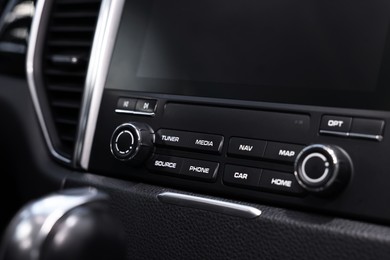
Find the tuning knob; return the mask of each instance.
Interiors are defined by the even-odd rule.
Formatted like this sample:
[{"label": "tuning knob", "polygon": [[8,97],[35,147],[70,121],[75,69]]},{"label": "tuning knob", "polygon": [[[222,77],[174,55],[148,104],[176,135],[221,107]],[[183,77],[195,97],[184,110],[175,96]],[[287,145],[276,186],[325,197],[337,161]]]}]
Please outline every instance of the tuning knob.
[{"label": "tuning knob", "polygon": [[294,174],[299,184],[307,191],[323,195],[332,195],[342,190],[348,182],[352,174],[352,163],[350,158],[346,152],[338,146],[315,144],[307,147],[300,152],[297,157],[295,163],[295,169]]},{"label": "tuning knob", "polygon": [[114,131],[112,135],[110,144],[111,152],[117,160],[125,161],[129,161],[133,163],[140,163],[144,161],[148,158],[151,153],[153,149],[154,137],[154,132],[152,128],[148,125],[144,123],[134,122],[125,123],[117,127]]}]

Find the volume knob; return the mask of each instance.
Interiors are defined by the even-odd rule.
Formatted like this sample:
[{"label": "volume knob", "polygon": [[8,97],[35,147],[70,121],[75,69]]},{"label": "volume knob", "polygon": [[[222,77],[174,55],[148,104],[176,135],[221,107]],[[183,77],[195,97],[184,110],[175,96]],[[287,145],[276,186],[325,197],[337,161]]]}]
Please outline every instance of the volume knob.
[{"label": "volume knob", "polygon": [[338,146],[315,144],[307,147],[300,152],[297,157],[295,163],[295,169],[294,174],[299,184],[305,189],[310,192],[325,195],[330,195],[342,190],[348,182],[352,173],[352,163],[350,158],[346,152]]},{"label": "volume knob", "polygon": [[111,138],[110,146],[111,152],[116,159],[123,161],[129,161],[135,164],[140,163],[144,161],[148,158],[151,153],[153,149],[154,137],[154,132],[152,128],[148,125],[144,123],[134,122],[128,122],[130,123],[125,123],[117,127],[114,131]]}]

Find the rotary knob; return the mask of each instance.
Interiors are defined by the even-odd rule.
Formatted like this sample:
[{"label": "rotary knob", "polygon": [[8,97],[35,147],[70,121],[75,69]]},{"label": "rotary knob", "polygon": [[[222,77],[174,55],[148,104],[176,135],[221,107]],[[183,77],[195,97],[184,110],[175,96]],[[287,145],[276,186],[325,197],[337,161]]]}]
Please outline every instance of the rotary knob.
[{"label": "rotary knob", "polygon": [[152,152],[153,148],[154,138],[154,132],[152,128],[148,125],[144,123],[134,122],[125,123],[117,127],[114,131],[112,135],[110,144],[111,152],[116,159],[123,161],[128,161],[134,163],[140,163],[146,160]]},{"label": "rotary knob", "polygon": [[307,191],[323,195],[332,195],[342,190],[348,182],[352,174],[352,163],[350,158],[346,152],[338,146],[315,144],[307,147],[300,152],[297,157],[295,163],[295,169],[294,174],[299,184]]}]

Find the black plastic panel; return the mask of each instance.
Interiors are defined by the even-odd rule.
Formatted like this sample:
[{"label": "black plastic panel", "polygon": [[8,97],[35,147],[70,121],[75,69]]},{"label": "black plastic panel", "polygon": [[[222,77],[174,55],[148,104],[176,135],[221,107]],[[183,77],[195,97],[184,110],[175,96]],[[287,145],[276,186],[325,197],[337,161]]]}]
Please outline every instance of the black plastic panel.
[{"label": "black plastic panel", "polygon": [[221,201],[225,201],[254,207],[261,210],[262,214],[258,218],[248,219],[197,208],[193,208],[184,204],[180,205],[165,204],[158,199],[158,195],[164,192],[173,192],[188,194],[180,191],[139,183],[122,181],[86,174],[72,176],[66,180],[65,187],[93,186],[108,193],[112,199],[111,208],[121,221],[127,236],[127,259],[300,259],[390,259],[390,231],[389,227],[301,212],[257,204],[228,200],[196,194],[189,194]]},{"label": "black plastic panel", "polygon": [[[384,120],[385,124],[389,124],[390,114],[386,112],[288,105],[199,98],[195,98],[106,90],[103,98],[91,155],[90,170],[104,175],[137,180],[142,180],[184,189],[229,197],[289,206],[295,208],[300,208],[356,218],[390,223],[390,208],[388,204],[390,197],[388,186],[390,181],[388,157],[390,153],[389,128],[385,127],[382,141],[319,134],[322,115],[327,114],[341,116]],[[230,137],[239,137],[292,144],[305,145],[318,143],[336,145],[344,149],[352,159],[354,170],[351,180],[343,192],[333,197],[325,198],[314,196],[306,193],[300,194],[290,194],[280,191],[252,187],[246,188],[224,184],[222,178],[224,169],[226,164],[239,165],[284,173],[293,174],[293,163],[274,160],[227,156],[228,144]],[[162,146],[155,147],[155,153],[163,155],[216,162],[220,164],[218,175],[215,182],[207,182],[173,174],[164,174],[148,171],[144,164],[136,167],[116,160],[110,153],[109,144],[112,132],[118,125],[131,121],[143,122],[148,124],[156,131],[162,128],[219,135],[223,135],[225,142],[220,155]],[[119,97],[148,98],[158,100],[155,117],[115,113],[115,110]]]}]

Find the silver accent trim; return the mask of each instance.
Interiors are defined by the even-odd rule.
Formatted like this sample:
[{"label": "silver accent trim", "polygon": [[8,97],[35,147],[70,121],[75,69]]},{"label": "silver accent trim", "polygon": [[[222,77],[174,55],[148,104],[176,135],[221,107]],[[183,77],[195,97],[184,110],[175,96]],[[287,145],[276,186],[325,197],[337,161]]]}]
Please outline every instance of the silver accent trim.
[{"label": "silver accent trim", "polygon": [[352,137],[356,138],[369,139],[378,141],[382,141],[383,137],[384,136],[378,135],[371,135],[363,134],[353,133],[349,133],[349,136]]},{"label": "silver accent trim", "polygon": [[157,196],[159,200],[165,203],[171,204],[204,210],[211,211],[228,215],[250,219],[258,217],[262,214],[261,210],[253,207],[244,205],[207,198],[190,195],[181,194],[172,192],[163,192]]},{"label": "silver accent trim", "polygon": [[363,134],[347,132],[341,132],[324,130],[320,130],[320,133],[323,134],[338,136],[348,137],[365,139],[369,139],[378,141],[382,141],[383,137],[382,135],[375,135]]},{"label": "silver accent trim", "polygon": [[103,0],[100,11],[90,58],[81,110],[78,133],[77,134],[74,157],[74,164],[86,170],[88,169],[92,145],[99,111],[105,83],[114,46],[121,18],[123,7],[125,0]]},{"label": "silver accent trim", "polygon": [[128,110],[116,109],[115,112],[118,113],[129,114],[140,115],[153,116],[156,114],[153,112],[143,112]]},{"label": "silver accent trim", "polygon": [[56,193],[30,203],[20,210],[7,229],[5,235],[5,239],[0,252],[0,259],[3,259],[9,248],[24,248],[20,252],[21,259],[38,260],[40,257],[41,248],[50,232],[59,219],[60,219],[71,210],[77,207],[93,202],[106,200],[108,196],[92,188],[79,188]]},{"label": "silver accent trim", "polygon": [[340,132],[334,131],[324,130],[320,130],[321,135],[322,134],[326,134],[338,136],[348,137],[349,135],[349,133],[347,132]]},{"label": "silver accent trim", "polygon": [[71,160],[65,157],[60,154],[55,150],[51,140],[50,135],[47,128],[40,105],[35,83],[34,70],[34,63],[36,51],[36,47],[40,24],[42,20],[42,15],[45,10],[46,6],[46,0],[38,0],[36,6],[35,13],[33,18],[30,32],[30,36],[28,46],[26,62],[27,80],[30,92],[35,109],[38,119],[40,125],[43,133],[44,138],[46,141],[47,146],[51,154],[57,159],[67,164],[71,163]]}]

